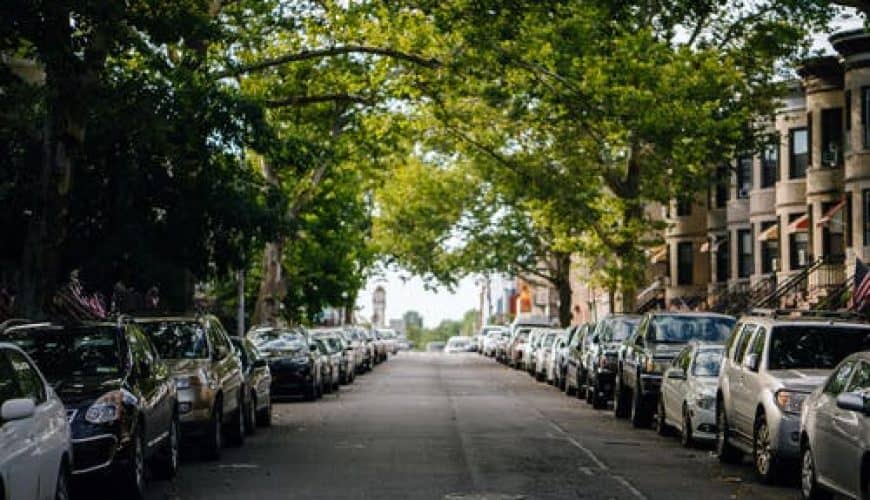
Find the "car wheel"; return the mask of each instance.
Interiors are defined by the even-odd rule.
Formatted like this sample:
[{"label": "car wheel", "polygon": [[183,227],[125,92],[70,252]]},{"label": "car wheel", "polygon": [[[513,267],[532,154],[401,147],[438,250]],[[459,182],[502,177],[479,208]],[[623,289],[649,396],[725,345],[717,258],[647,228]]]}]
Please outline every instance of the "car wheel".
[{"label": "car wheel", "polygon": [[269,396],[268,402],[264,409],[260,410],[257,414],[257,425],[264,427],[270,427],[272,423],[272,406],[271,399]]},{"label": "car wheel", "polygon": [[222,449],[223,430],[222,421],[222,415],[220,409],[220,400],[218,400],[215,405],[209,425],[209,429],[208,434],[205,439],[204,448],[204,453],[207,460],[219,460],[221,455]]},{"label": "car wheel", "polygon": [[245,425],[245,406],[242,399],[240,397],[236,411],[233,412],[233,416],[228,429],[228,441],[231,446],[237,447],[241,446],[244,442],[246,426]]},{"label": "car wheel", "polygon": [[630,420],[633,427],[638,428],[647,428],[650,424],[649,411],[647,407],[647,403],[640,390],[640,381],[637,381],[635,387],[636,389],[632,391],[630,416]]},{"label": "car wheel", "polygon": [[809,446],[805,446],[802,453],[801,462],[801,492],[804,499],[809,500],[827,500],[832,497],[831,493],[821,488],[817,481],[814,459],[811,450]]},{"label": "car wheel", "polygon": [[251,435],[255,433],[257,425],[256,407],[257,407],[256,395],[252,393],[250,396],[249,402],[246,406],[245,419],[245,430],[246,434]]},{"label": "car wheel", "polygon": [[[69,471],[66,464],[62,463],[58,474],[54,498],[56,500],[70,500],[69,481]],[[0,494],[4,494],[2,488],[0,488]]]},{"label": "car wheel", "polygon": [[732,464],[740,462],[742,458],[742,453],[730,443],[728,436],[729,426],[726,413],[720,400],[717,405],[717,428],[716,455],[720,462]]},{"label": "car wheel", "polygon": [[614,393],[614,416],[620,419],[624,419],[629,417],[631,410],[630,406],[631,402],[631,391],[623,387],[620,376],[617,376]]},{"label": "car wheel", "polygon": [[[567,396],[574,396],[578,390],[570,381],[566,380],[565,385],[565,391],[564,391]],[[575,376],[575,380],[576,382],[576,378]]]},{"label": "car wheel", "polygon": [[663,399],[660,394],[658,399],[655,422],[655,426],[657,433],[661,436],[669,436],[671,430],[666,421],[665,406],[664,408]]},{"label": "car wheel", "polygon": [[687,406],[684,403],[682,414],[682,422],[681,443],[683,447],[687,448],[691,448],[694,444],[694,440],[692,436],[692,425],[691,418],[689,415]]},{"label": "car wheel", "polygon": [[129,461],[126,465],[126,469],[121,476],[123,481],[122,488],[128,492],[127,496],[136,500],[140,500],[144,499],[145,487],[145,463],[144,446],[141,431],[137,430],[133,438],[133,444],[130,453]]},{"label": "car wheel", "polygon": [[179,461],[179,436],[177,419],[173,416],[168,432],[165,445],[158,458],[156,463],[155,474],[161,479],[171,479],[175,477],[177,473]]},{"label": "car wheel", "polygon": [[765,483],[770,484],[775,482],[777,478],[777,460],[772,450],[771,443],[770,430],[764,417],[760,416],[757,420],[754,427],[753,440],[753,460],[756,473],[761,480]]}]

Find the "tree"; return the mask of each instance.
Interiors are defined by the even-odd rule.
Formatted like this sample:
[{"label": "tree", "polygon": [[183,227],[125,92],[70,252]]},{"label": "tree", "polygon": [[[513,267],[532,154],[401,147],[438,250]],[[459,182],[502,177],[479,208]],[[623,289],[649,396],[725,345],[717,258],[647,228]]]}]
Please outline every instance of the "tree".
[{"label": "tree", "polygon": [[423,324],[423,319],[421,315],[416,311],[411,310],[404,313],[403,318],[406,328],[416,327],[417,328],[422,328]]}]

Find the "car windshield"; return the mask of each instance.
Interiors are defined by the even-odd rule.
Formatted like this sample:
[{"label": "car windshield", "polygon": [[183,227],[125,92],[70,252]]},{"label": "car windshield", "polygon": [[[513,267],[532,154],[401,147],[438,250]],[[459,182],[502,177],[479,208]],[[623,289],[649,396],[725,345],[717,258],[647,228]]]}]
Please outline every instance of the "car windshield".
[{"label": "car windshield", "polygon": [[717,377],[719,374],[721,358],[722,358],[723,349],[718,348],[714,349],[701,349],[696,353],[692,374],[699,377]]},{"label": "car windshield", "polygon": [[339,339],[334,337],[327,337],[325,340],[327,345],[330,349],[331,352],[337,352],[343,349],[342,345]]},{"label": "car windshield", "polygon": [[305,343],[305,337],[300,333],[292,330],[272,329],[267,329],[263,330],[257,330],[251,333],[248,337],[253,343],[259,347],[263,346],[271,342],[279,341],[288,342],[298,342]]},{"label": "car windshield", "polygon": [[456,348],[463,348],[468,346],[468,341],[464,340],[451,340],[448,344],[449,347]]},{"label": "car windshield", "polygon": [[522,329],[517,332],[517,337],[518,339],[523,341],[528,340],[530,334],[530,330],[526,329]]},{"label": "car windshield", "polygon": [[629,337],[635,330],[639,321],[638,318],[628,317],[618,317],[614,318],[608,318],[602,321],[599,334],[599,338],[601,342],[619,342]]},{"label": "car windshield", "polygon": [[68,377],[107,376],[118,375],[122,368],[122,359],[117,328],[113,326],[90,326],[69,328],[29,328],[7,331],[4,339],[17,345],[33,359],[49,381],[54,382]]},{"label": "car windshield", "polygon": [[199,322],[152,322],[141,324],[142,328],[152,340],[161,356],[166,359],[204,359],[209,357],[208,345],[205,330]]},{"label": "car windshield", "polygon": [[870,328],[814,325],[785,325],[773,327],[769,349],[768,370],[788,369],[831,369],[849,354],[870,349]]},{"label": "car windshield", "polygon": [[553,344],[556,338],[556,334],[548,334],[543,337],[541,344],[543,348],[552,347]]},{"label": "car windshield", "polygon": [[667,315],[654,317],[651,326],[652,334],[650,340],[655,342],[668,343],[686,343],[692,340],[698,340],[712,342],[721,342],[726,339],[735,322],[734,318],[715,316],[690,316]]}]

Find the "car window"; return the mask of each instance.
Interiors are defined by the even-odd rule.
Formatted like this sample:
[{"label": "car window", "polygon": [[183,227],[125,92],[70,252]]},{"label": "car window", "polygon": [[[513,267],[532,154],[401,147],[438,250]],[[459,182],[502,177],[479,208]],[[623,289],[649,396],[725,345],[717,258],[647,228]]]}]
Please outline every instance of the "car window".
[{"label": "car window", "polygon": [[236,338],[232,338],[231,341],[242,363],[243,367],[248,368],[246,367],[250,366],[251,361],[249,357],[248,351],[245,347],[243,340]]},{"label": "car window", "polygon": [[768,369],[774,370],[785,369],[831,369],[851,353],[870,349],[870,328],[843,326],[819,325],[780,325],[773,328],[768,356]]},{"label": "car window", "polygon": [[734,324],[734,320],[728,317],[710,316],[691,316],[666,315],[654,317],[651,321],[647,336],[649,341],[667,343],[682,343],[694,340],[717,342],[724,341]]},{"label": "car window", "polygon": [[754,324],[745,324],[740,334],[740,336],[734,346],[734,349],[732,355],[732,360],[739,365],[742,361],[752,335],[756,327]]},{"label": "car window", "polygon": [[46,401],[46,395],[44,385],[41,378],[35,369],[21,353],[14,351],[8,351],[8,357],[9,361],[15,373],[22,396],[33,400],[36,404],[40,404]]},{"label": "car window", "polygon": [[165,359],[205,359],[209,357],[208,343],[205,330],[200,322],[191,321],[187,322],[175,321],[171,322],[151,322],[140,325],[155,345],[161,357]]},{"label": "car window", "polygon": [[133,354],[134,362],[140,376],[144,376],[152,373],[153,369],[154,360],[148,344],[147,338],[136,329],[130,329],[128,337],[132,354]]},{"label": "car window", "polygon": [[[766,331],[763,327],[759,327],[756,332],[753,338],[750,346],[747,352],[758,356],[758,362],[760,363],[764,348],[766,337]],[[743,356],[748,360],[749,356]]]},{"label": "car window", "polygon": [[824,388],[824,392],[835,396],[843,392],[849,379],[852,374],[855,365],[855,361],[849,361],[842,364],[830,377]]},{"label": "car window", "polygon": [[601,322],[598,332],[600,342],[620,342],[628,338],[636,329],[639,322],[639,318],[623,317],[617,317],[613,318],[607,318]]},{"label": "car window", "polygon": [[719,374],[723,352],[722,349],[712,349],[702,348],[697,352],[692,369],[692,375],[700,377],[717,377]]},{"label": "car window", "polygon": [[682,352],[681,362],[679,367],[684,371],[684,373],[688,374],[691,363],[693,350],[690,346]]},{"label": "car window", "polygon": [[25,397],[18,383],[16,373],[11,363],[7,357],[12,351],[8,349],[4,349],[0,351],[0,405],[11,399],[17,399]]},{"label": "car window", "polygon": [[678,353],[672,361],[672,366],[678,368],[683,368],[684,359],[688,357],[688,353],[691,351],[692,347],[690,346],[686,346]]},{"label": "car window", "polygon": [[870,388],[870,365],[866,362],[861,362],[859,368],[853,371],[854,374],[849,382],[846,390],[849,392],[860,391],[865,391]]}]

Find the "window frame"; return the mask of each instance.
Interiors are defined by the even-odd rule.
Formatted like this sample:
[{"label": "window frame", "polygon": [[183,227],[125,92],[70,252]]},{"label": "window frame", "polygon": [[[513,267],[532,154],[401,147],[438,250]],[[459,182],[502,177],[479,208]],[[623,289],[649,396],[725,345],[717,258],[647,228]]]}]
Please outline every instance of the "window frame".
[{"label": "window frame", "polygon": [[[694,244],[690,241],[677,242],[676,258],[677,270],[677,286],[689,286],[694,284]],[[683,261],[683,257],[688,257],[688,262]]]},{"label": "window frame", "polygon": [[[745,229],[737,229],[737,256],[738,278],[750,278],[755,271],[754,256],[754,251],[753,232],[751,228]],[[748,241],[749,252],[744,254],[744,243]]]},{"label": "window frame", "polygon": [[737,199],[748,199],[749,195],[753,188],[753,172],[754,160],[751,155],[744,155],[737,158],[736,181]]},{"label": "window frame", "polygon": [[[803,127],[789,128],[789,179],[801,179],[806,177],[806,172],[809,167],[810,153],[810,136],[809,128],[805,126]],[[795,135],[803,132],[806,136],[806,152],[798,154],[795,153]],[[798,167],[796,160],[800,156],[806,157],[802,166]]]}]

